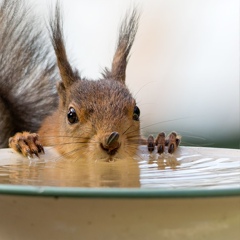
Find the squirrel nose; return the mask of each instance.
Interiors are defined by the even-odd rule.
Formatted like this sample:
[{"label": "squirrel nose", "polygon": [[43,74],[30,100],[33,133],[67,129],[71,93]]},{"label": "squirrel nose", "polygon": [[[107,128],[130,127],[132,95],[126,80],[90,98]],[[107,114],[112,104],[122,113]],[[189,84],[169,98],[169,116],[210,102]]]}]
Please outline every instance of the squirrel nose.
[{"label": "squirrel nose", "polygon": [[103,143],[100,144],[102,149],[105,151],[110,155],[114,155],[116,153],[120,146],[120,144],[118,140],[119,138],[119,133],[117,132],[113,132],[108,136],[106,137],[104,145]]}]

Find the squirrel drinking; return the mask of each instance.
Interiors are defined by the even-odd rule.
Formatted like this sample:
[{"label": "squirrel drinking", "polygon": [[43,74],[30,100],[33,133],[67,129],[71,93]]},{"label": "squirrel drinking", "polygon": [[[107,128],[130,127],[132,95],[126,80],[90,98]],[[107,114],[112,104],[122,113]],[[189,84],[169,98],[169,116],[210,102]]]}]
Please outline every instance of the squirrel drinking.
[{"label": "squirrel drinking", "polygon": [[[1,116],[0,127],[5,129],[1,135],[1,145],[6,147],[6,140],[9,136],[9,146],[27,156],[37,155],[44,151],[43,146],[53,146],[63,157],[76,157],[86,154],[94,158],[109,161],[124,158],[135,155],[139,144],[143,141],[140,134],[140,111],[133,97],[125,84],[127,65],[130,51],[137,32],[139,17],[135,9],[128,13],[121,24],[115,54],[113,58],[111,69],[105,69],[101,79],[96,81],[85,79],[71,66],[66,52],[62,27],[62,21],[59,4],[57,3],[54,16],[50,21],[50,29],[51,41],[57,60],[57,64],[51,60],[51,47],[48,42],[45,46],[46,38],[41,31],[31,35],[25,33],[34,29],[34,23],[24,17],[24,5],[22,1],[10,1],[4,0],[1,9],[0,23],[2,28],[0,33],[2,38],[7,32],[9,38],[15,35],[21,42],[14,48],[11,56],[5,62],[6,52],[14,43],[14,37],[8,43],[6,39],[0,52],[4,68],[1,74],[0,107]],[[169,138],[164,139],[165,145],[168,145],[168,152],[173,153],[179,145],[179,137],[173,132]],[[155,141],[151,135],[146,143],[151,146],[151,152],[157,144],[159,137]],[[11,60],[15,59],[19,55],[16,66],[12,66],[8,69]],[[4,25],[7,21],[11,24],[12,32],[8,32],[8,28]],[[13,83],[17,84],[15,91],[10,91]],[[7,11],[18,13],[9,17]],[[57,77],[56,65],[59,69],[60,77]],[[43,42],[39,41],[38,37],[42,38]],[[41,54],[42,49],[46,50]],[[27,93],[28,98],[23,93]],[[16,23],[20,20],[21,24]]]}]

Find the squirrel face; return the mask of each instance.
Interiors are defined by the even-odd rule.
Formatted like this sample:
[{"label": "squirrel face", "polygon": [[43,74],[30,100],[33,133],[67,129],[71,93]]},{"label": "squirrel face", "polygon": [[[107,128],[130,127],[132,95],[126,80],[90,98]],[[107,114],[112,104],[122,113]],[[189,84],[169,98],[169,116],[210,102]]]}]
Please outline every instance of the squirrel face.
[{"label": "squirrel face", "polygon": [[[107,161],[120,158],[125,158],[131,156],[136,153],[140,135],[140,127],[139,118],[140,112],[135,101],[126,86],[120,82],[112,79],[103,79],[97,81],[79,80],[74,83],[61,98],[62,100],[58,109],[59,134],[58,138],[61,139],[61,143],[57,149],[63,154],[70,152],[82,153],[94,159],[106,160]],[[65,136],[61,137],[64,132]]]},{"label": "squirrel face", "polygon": [[[40,136],[48,133],[54,136],[52,141],[46,141],[42,144],[49,145],[54,145],[59,152],[63,155],[72,156],[78,156],[82,153],[89,155],[94,159],[104,159],[109,160],[131,156],[136,153],[140,137],[139,110],[134,99],[125,85],[125,75],[129,54],[137,31],[138,23],[138,16],[134,9],[131,14],[127,15],[121,25],[115,54],[113,58],[111,70],[105,69],[102,80],[94,81],[83,79],[77,72],[73,70],[68,60],[64,44],[59,6],[57,5],[55,14],[55,18],[51,21],[52,43],[55,51],[61,80],[58,86],[58,91],[60,100],[58,110],[50,118],[46,120],[39,132]],[[58,123],[54,130],[51,128],[52,122]]]}]

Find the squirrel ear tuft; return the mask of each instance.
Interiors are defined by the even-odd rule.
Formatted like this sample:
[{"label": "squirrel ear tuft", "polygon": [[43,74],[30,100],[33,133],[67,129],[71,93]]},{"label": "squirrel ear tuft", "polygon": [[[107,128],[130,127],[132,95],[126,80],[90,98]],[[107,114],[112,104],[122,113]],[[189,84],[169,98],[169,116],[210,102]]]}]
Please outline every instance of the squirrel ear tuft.
[{"label": "squirrel ear tuft", "polygon": [[112,78],[123,83],[125,83],[126,71],[126,69],[129,57],[129,54],[135,38],[135,36],[137,32],[139,19],[139,15],[137,13],[136,9],[133,9],[131,13],[128,12],[125,17],[121,24],[118,38],[116,51],[113,59],[111,72],[107,68],[103,74],[104,78]]},{"label": "squirrel ear tuft", "polygon": [[55,15],[54,17],[50,19],[50,33],[53,47],[55,51],[58,66],[63,83],[65,87],[67,87],[80,78],[78,74],[78,72],[74,71],[73,70],[68,60],[65,47],[63,33],[63,27],[61,13],[60,8],[58,0],[56,6],[55,11]]},{"label": "squirrel ear tuft", "polygon": [[60,96],[60,101],[61,105],[62,105],[64,106],[66,102],[66,89],[63,82],[61,81],[57,83],[57,87],[59,98]]}]

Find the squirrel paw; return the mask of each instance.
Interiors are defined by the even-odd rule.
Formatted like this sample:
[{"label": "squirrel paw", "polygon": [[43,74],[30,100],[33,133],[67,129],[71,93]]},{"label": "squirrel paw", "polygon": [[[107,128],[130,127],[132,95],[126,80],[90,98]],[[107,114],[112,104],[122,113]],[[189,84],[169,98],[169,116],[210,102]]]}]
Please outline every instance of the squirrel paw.
[{"label": "squirrel paw", "polygon": [[16,133],[13,137],[9,138],[9,147],[10,147],[17,151],[21,153],[25,156],[29,158],[32,158],[34,154],[35,155],[38,157],[39,157],[39,153],[44,153],[44,150],[41,144],[38,139],[38,134],[34,133],[27,132],[24,132],[20,133]]},{"label": "squirrel paw", "polygon": [[154,137],[151,135],[149,136],[147,140],[147,144],[148,150],[150,153],[154,151],[156,145],[157,149],[157,153],[162,154],[164,151],[166,145],[168,149],[168,153],[172,154],[176,150],[180,143],[181,138],[176,132],[172,132],[166,137],[165,133],[164,132],[160,132],[162,133],[159,133],[156,139],[154,141]]}]

